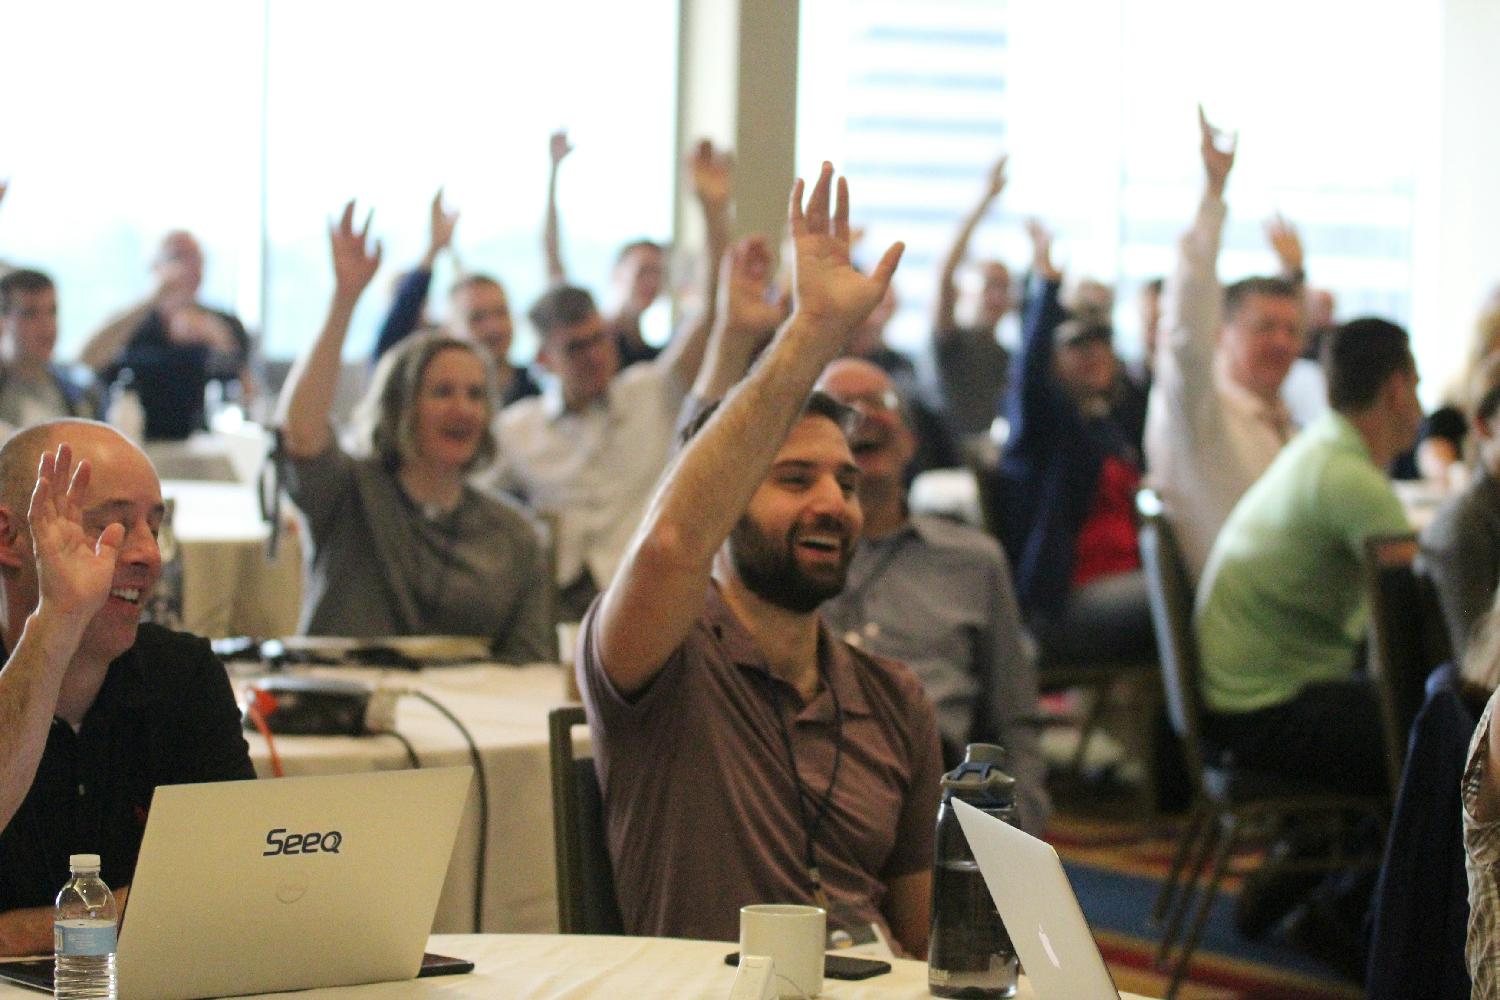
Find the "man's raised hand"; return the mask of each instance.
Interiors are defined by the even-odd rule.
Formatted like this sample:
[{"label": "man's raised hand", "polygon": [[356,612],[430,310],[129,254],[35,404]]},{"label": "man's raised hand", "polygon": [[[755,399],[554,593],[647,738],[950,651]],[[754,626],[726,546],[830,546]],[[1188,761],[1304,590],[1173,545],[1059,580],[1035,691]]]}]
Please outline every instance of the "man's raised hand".
[{"label": "man's raised hand", "polygon": [[844,340],[883,299],[904,250],[904,244],[898,241],[887,250],[869,277],[854,270],[850,260],[849,200],[846,179],[840,176],[837,183],[837,197],[830,214],[833,179],[832,164],[824,162],[818,179],[803,209],[804,182],[799,177],[790,193],[789,218],[795,250],[794,278],[795,315]]},{"label": "man's raised hand", "polygon": [[1057,281],[1061,279],[1061,273],[1054,263],[1052,257],[1053,234],[1040,220],[1034,218],[1027,220],[1026,229],[1033,248],[1032,262],[1031,266],[1033,271],[1047,281]]},{"label": "man's raised hand", "polygon": [[1209,187],[1212,193],[1218,196],[1223,194],[1229,173],[1233,165],[1237,146],[1237,133],[1227,133],[1209,124],[1201,103],[1198,107],[1200,131],[1200,149]]},{"label": "man's raised hand", "polygon": [[552,168],[556,170],[562,161],[575,149],[569,142],[566,129],[562,129],[551,134],[549,138],[549,155]]},{"label": "man's raised hand", "polygon": [[443,189],[439,187],[430,205],[429,241],[428,252],[429,259],[435,259],[436,255],[451,246],[459,216],[459,211],[447,212],[443,204]]},{"label": "man's raised hand", "polygon": [[768,340],[785,317],[782,305],[769,297],[772,269],[772,258],[765,238],[753,234],[732,245],[724,255],[719,286],[718,314],[728,336],[748,342],[755,351]]},{"label": "man's raised hand", "polygon": [[81,460],[73,469],[70,447],[64,442],[53,452],[44,452],[39,461],[38,475],[31,499],[28,518],[37,566],[40,609],[67,616],[84,626],[106,602],[114,577],[119,549],[124,540],[125,528],[118,522],[109,524],[94,540],[82,525],[81,502],[90,478],[89,463]]},{"label": "man's raised hand", "polygon": [[1304,249],[1297,228],[1279,213],[1270,218],[1265,225],[1266,236],[1279,261],[1284,276],[1301,276],[1304,265]]},{"label": "man's raised hand", "polygon": [[329,226],[329,236],[337,291],[342,294],[358,296],[369,284],[380,264],[382,252],[380,241],[376,240],[372,247],[367,246],[373,212],[368,214],[362,228],[356,230],[353,223],[355,203],[352,199],[347,203],[337,224]]},{"label": "man's raised hand", "polygon": [[727,205],[732,194],[732,158],[727,151],[716,150],[712,143],[706,139],[699,142],[689,160],[689,166],[693,188],[700,201],[708,208],[719,209]]},{"label": "man's raised hand", "polygon": [[1001,155],[988,174],[986,192],[987,200],[992,200],[1000,195],[1007,183],[1007,176],[1006,172],[1008,161],[1008,155]]}]

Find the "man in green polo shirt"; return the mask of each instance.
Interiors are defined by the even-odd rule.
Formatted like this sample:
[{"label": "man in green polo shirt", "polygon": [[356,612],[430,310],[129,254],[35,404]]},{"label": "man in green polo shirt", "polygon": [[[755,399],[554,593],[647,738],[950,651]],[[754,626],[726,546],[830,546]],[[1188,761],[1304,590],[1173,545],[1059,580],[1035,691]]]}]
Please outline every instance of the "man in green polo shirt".
[{"label": "man in green polo shirt", "polygon": [[[1422,416],[1415,390],[1418,379],[1405,330],[1380,319],[1359,319],[1338,328],[1325,342],[1322,353],[1331,409],[1284,448],[1258,481],[1241,498],[1215,541],[1199,592],[1197,619],[1206,715],[1203,731],[1211,752],[1228,753],[1237,764],[1341,792],[1376,794],[1386,791],[1382,732],[1376,694],[1356,667],[1367,616],[1360,567],[1365,539],[1408,531],[1408,522],[1383,470],[1414,443]],[[1259,937],[1286,911],[1304,902],[1285,925],[1288,941],[1354,974],[1364,969],[1362,927],[1372,886],[1356,873],[1333,874],[1310,895],[1317,878],[1274,863],[1257,869],[1236,900],[1236,924],[1247,937]],[[1321,855],[1331,846],[1312,831],[1285,829],[1271,855],[1283,859]]]},{"label": "man in green polo shirt", "polygon": [[1294,439],[1238,503],[1215,542],[1199,592],[1197,619],[1206,706],[1205,734],[1212,746],[1230,752],[1237,763],[1302,779],[1322,780],[1341,792],[1379,793],[1385,790],[1381,729],[1375,693],[1355,668],[1367,617],[1360,568],[1364,542],[1368,537],[1411,530],[1384,470],[1413,444],[1422,416],[1415,390],[1418,379],[1405,330],[1381,319],[1360,319],[1340,327],[1325,343],[1323,354],[1331,410]]}]

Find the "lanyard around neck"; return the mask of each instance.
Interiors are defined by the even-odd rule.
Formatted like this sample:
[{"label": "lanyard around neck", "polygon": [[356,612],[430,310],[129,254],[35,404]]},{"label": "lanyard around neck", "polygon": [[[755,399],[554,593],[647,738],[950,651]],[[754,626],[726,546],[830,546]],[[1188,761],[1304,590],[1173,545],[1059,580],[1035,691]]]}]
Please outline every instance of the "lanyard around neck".
[{"label": "lanyard around neck", "polygon": [[[789,730],[781,710],[781,701],[776,681],[768,676],[766,680],[779,730],[795,789],[799,822],[804,833],[805,863],[810,886],[817,904],[827,911],[829,906],[816,856],[816,843],[818,834],[830,810],[841,764],[844,720],[842,707],[836,687],[829,677],[828,686],[833,702],[835,718],[834,757],[829,782],[821,797],[817,799],[804,784],[799,773]],[[809,817],[808,806],[815,803],[815,808]]]}]

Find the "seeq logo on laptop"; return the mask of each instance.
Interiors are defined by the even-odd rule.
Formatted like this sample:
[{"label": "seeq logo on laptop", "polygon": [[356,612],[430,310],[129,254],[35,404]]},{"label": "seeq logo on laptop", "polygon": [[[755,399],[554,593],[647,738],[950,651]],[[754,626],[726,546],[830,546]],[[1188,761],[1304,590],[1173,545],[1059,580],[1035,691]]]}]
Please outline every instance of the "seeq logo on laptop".
[{"label": "seeq logo on laptop", "polygon": [[262,852],[262,857],[318,853],[340,853],[343,836],[339,830],[333,830],[326,832],[288,833],[287,829],[278,827],[268,831],[265,840],[270,849]]}]

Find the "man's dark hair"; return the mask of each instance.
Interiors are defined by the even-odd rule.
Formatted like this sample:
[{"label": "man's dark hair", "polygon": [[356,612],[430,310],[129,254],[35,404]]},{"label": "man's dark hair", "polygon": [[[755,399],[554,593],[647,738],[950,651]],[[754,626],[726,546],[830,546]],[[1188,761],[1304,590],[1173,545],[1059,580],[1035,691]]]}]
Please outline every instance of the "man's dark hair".
[{"label": "man's dark hair", "polygon": [[553,288],[542,295],[528,311],[528,317],[540,335],[544,337],[553,330],[561,327],[577,325],[598,312],[594,299],[588,291],[576,286],[562,285]]},{"label": "man's dark hair", "polygon": [[42,292],[55,289],[54,283],[48,275],[40,271],[31,269],[21,269],[10,272],[0,279],[0,315],[9,312],[13,306],[17,297],[22,294]]},{"label": "man's dark hair", "polygon": [[1381,390],[1394,373],[1415,371],[1407,331],[1395,324],[1379,318],[1359,318],[1337,327],[1327,336],[1323,345],[1322,364],[1327,382],[1328,398],[1331,408],[1343,412],[1358,412],[1369,408],[1377,399]]},{"label": "man's dark hair", "polygon": [[1148,279],[1143,283],[1142,288],[1156,295],[1160,295],[1163,291],[1165,282],[1163,277],[1159,276]]},{"label": "man's dark hair", "polygon": [[666,249],[663,245],[652,240],[641,238],[625,243],[619,250],[616,257],[615,265],[618,266],[624,262],[631,253],[638,249],[649,249],[665,255]]},{"label": "man's dark hair", "polygon": [[[837,425],[846,438],[852,435],[858,421],[858,413],[851,407],[846,405],[822,390],[814,390],[807,400],[799,417],[818,416],[831,420]],[[696,436],[722,404],[723,400],[715,400],[707,403],[683,425],[679,433],[679,450]]]},{"label": "man's dark hair", "polygon": [[449,289],[448,294],[450,299],[461,291],[478,286],[488,286],[498,288],[504,291],[504,286],[498,279],[488,274],[479,272],[472,272],[463,275],[453,282]]},{"label": "man's dark hair", "polygon": [[1225,318],[1232,320],[1250,295],[1260,295],[1294,300],[1300,304],[1302,292],[1299,286],[1283,278],[1266,276],[1252,276],[1230,284],[1225,290],[1223,304]]}]

